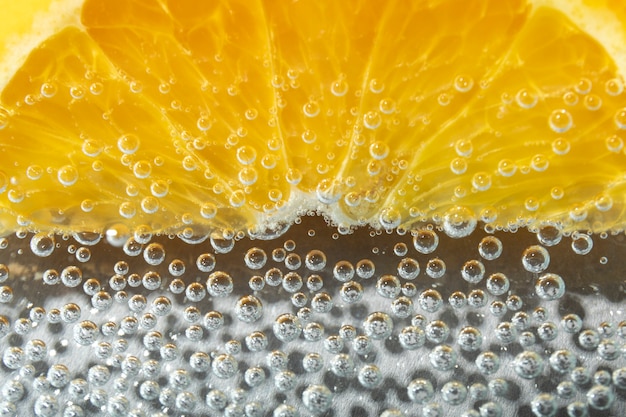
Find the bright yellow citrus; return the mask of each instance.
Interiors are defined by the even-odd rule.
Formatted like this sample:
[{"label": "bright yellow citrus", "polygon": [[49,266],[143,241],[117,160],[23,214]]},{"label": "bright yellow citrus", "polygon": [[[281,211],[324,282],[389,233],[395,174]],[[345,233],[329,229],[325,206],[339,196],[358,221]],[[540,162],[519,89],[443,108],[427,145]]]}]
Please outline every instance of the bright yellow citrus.
[{"label": "bright yellow citrus", "polygon": [[[57,20],[33,36],[18,36],[25,46],[53,33],[21,60],[6,40],[3,44],[4,69],[21,64],[2,91],[0,113],[0,230],[5,233],[20,227],[48,231],[102,230],[118,223],[132,228],[145,224],[154,230],[197,233],[216,228],[253,231],[315,209],[341,225],[369,224],[390,228],[434,220],[462,228],[476,220],[501,228],[557,222],[565,229],[620,230],[626,228],[626,191],[624,135],[626,128],[626,103],[623,84],[626,11],[619,2],[495,1],[423,1],[411,2],[229,1],[225,2],[88,0],[82,6],[81,23],[73,22],[77,2],[55,3]],[[24,15],[3,30],[22,34],[39,19]]]}]

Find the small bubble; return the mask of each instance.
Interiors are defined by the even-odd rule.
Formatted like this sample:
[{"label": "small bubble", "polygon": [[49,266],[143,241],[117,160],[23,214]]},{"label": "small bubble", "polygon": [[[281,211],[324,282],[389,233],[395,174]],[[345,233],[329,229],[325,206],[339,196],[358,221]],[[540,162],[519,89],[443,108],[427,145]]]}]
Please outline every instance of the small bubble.
[{"label": "small bubble", "polygon": [[294,340],[298,338],[302,331],[302,326],[299,318],[292,314],[287,313],[279,316],[275,319],[273,326],[273,331],[276,337],[281,341],[286,343]]},{"label": "small bubble", "polygon": [[605,92],[611,96],[616,96],[620,95],[623,91],[624,88],[622,80],[618,78],[614,78],[605,82]]},{"label": "small bubble", "polygon": [[552,112],[549,117],[549,125],[552,130],[557,133],[564,133],[568,131],[573,125],[573,119],[571,115],[567,110],[563,109],[557,109]]},{"label": "small bubble", "polygon": [[420,404],[424,404],[428,402],[434,395],[434,389],[432,384],[429,380],[425,379],[418,378],[413,380],[408,384],[407,389],[407,393],[409,397],[412,402]]},{"label": "small bubble", "polygon": [[614,116],[614,120],[615,124],[618,128],[623,130],[626,129],[626,108],[622,108],[616,112]]},{"label": "small bubble", "polygon": [[465,401],[468,392],[466,386],[462,383],[458,381],[450,381],[443,386],[441,390],[442,399],[447,403],[451,405],[457,405],[461,404]]},{"label": "small bubble", "polygon": [[385,339],[391,336],[393,329],[393,322],[390,316],[385,313],[381,312],[370,313],[366,319],[363,324],[364,330],[366,335],[371,338],[377,340]]},{"label": "small bubble", "polygon": [[565,283],[559,275],[551,273],[547,273],[538,278],[535,283],[535,293],[541,298],[545,300],[556,300],[564,296],[566,288]]},{"label": "small bubble", "polygon": [[496,327],[495,334],[497,339],[503,344],[510,344],[516,341],[517,335],[517,331],[515,326],[510,322],[502,322]]},{"label": "small bubble", "polygon": [[558,409],[558,406],[555,399],[553,395],[548,393],[541,393],[534,397],[534,398],[531,402],[531,409],[534,415],[538,417],[550,417],[555,415]]},{"label": "small bubble", "polygon": [[481,332],[476,327],[467,326],[462,329],[459,333],[457,338],[457,342],[460,348],[464,351],[472,352],[480,350],[482,344],[483,338]]},{"label": "small bubble", "polygon": [[340,78],[336,80],[332,83],[330,88],[333,95],[337,97],[341,97],[343,96],[348,92],[349,86],[348,84],[343,77],[340,77]]},{"label": "small bubble", "polygon": [[420,267],[418,261],[412,258],[404,258],[398,263],[397,270],[398,274],[402,279],[411,280],[416,279],[420,272]]},{"label": "small bubble", "polygon": [[521,377],[525,379],[534,379],[542,373],[543,369],[543,360],[540,355],[532,351],[524,351],[516,356],[513,363],[514,371]]},{"label": "small bubble", "polygon": [[309,102],[303,105],[302,110],[305,116],[311,118],[313,118],[317,116],[320,112],[320,107],[318,103],[314,101],[309,101]]},{"label": "small bubble", "polygon": [[434,231],[426,229],[421,229],[416,232],[413,237],[413,243],[415,248],[419,253],[424,254],[429,254],[435,251],[438,245],[439,241],[439,237]]},{"label": "small bubble", "polygon": [[556,351],[551,354],[548,362],[551,368],[555,371],[561,374],[565,374],[571,372],[576,366],[576,356],[570,351],[566,349],[562,349]]},{"label": "small bubble", "polygon": [[358,262],[356,266],[356,273],[359,277],[364,279],[368,279],[374,276],[375,272],[375,264],[371,260],[367,259],[363,259]]},{"label": "small bubble", "polygon": [[375,78],[374,78],[370,80],[369,84],[369,88],[372,93],[377,94],[381,93],[385,90],[385,85],[382,81]]},{"label": "small bubble", "polygon": [[448,302],[452,308],[456,309],[460,309],[464,308],[467,304],[467,297],[463,292],[459,291],[455,291],[449,296],[448,301]]},{"label": "small bubble", "polygon": [[267,256],[264,250],[256,247],[248,250],[244,257],[244,261],[247,267],[253,270],[257,270],[264,267],[267,261]]},{"label": "small bubble", "polygon": [[224,297],[230,294],[233,290],[234,286],[233,281],[230,275],[221,271],[217,271],[210,274],[207,280],[207,285],[206,283],[207,290],[212,297]]},{"label": "small bubble", "polygon": [[380,277],[377,281],[376,286],[376,290],[379,295],[386,298],[394,299],[400,294],[401,290],[401,284],[397,277],[393,275],[385,274]]},{"label": "small bubble", "polygon": [[475,363],[479,371],[484,375],[491,375],[497,372],[500,366],[500,359],[496,353],[490,351],[486,351],[478,355],[475,361]]},{"label": "small bubble", "polygon": [[[41,257],[45,257],[50,256],[53,252],[55,248],[55,242],[54,235],[46,233],[41,232],[34,235],[33,236],[30,241],[30,247],[32,252],[37,256]],[[1,283],[4,280],[0,280]]]},{"label": "small bubble", "polygon": [[461,206],[455,206],[445,212],[443,220],[443,231],[449,236],[453,238],[460,238],[468,236],[475,230],[477,223],[475,215],[469,208]]},{"label": "small bubble", "polygon": [[440,371],[448,371],[452,369],[456,366],[457,360],[457,354],[452,347],[445,345],[438,345],[432,349],[428,356],[431,364],[434,368]]},{"label": "small bubble", "polygon": [[479,253],[482,258],[489,261],[492,261],[499,258],[502,253],[503,249],[502,241],[494,236],[486,236],[480,241],[478,248]]},{"label": "small bubble", "polygon": [[118,148],[122,153],[130,155],[135,153],[138,149],[140,145],[139,139],[136,135],[128,134],[129,135],[124,135],[119,138],[117,144]]},{"label": "small bubble", "polygon": [[553,225],[546,225],[541,227],[537,233],[537,238],[540,243],[544,246],[548,246],[549,247],[557,245],[562,239],[562,234],[561,230],[557,227]]},{"label": "small bubble", "polygon": [[459,175],[463,174],[467,171],[468,165],[467,160],[466,158],[462,158],[458,157],[460,158],[454,158],[450,163],[450,168],[451,172],[457,175]]},{"label": "small bubble", "polygon": [[41,85],[40,90],[41,95],[46,98],[50,98],[54,96],[55,96],[58,91],[58,87],[54,83],[48,82],[46,82]]},{"label": "small bubble", "polygon": [[214,375],[221,379],[227,379],[231,378],[236,375],[238,368],[238,364],[236,360],[232,355],[226,354],[219,354],[213,361],[211,367]]},{"label": "small bubble", "polygon": [[433,289],[428,289],[421,292],[418,298],[418,303],[421,308],[426,311],[432,313],[438,311],[443,304],[443,300],[441,294],[437,291]]},{"label": "small bubble", "polygon": [[474,85],[474,81],[472,77],[468,75],[459,75],[455,78],[454,83],[454,88],[458,91],[462,93],[464,93],[468,92],[472,89]]},{"label": "small bubble", "polygon": [[337,280],[341,282],[346,282],[350,280],[354,277],[355,271],[354,267],[350,262],[346,261],[338,261],[333,268],[333,277]]},{"label": "small bubble", "polygon": [[537,104],[538,100],[538,96],[533,92],[528,89],[524,88],[518,91],[514,99],[521,108],[528,109],[533,108]]},{"label": "small bubble", "polygon": [[542,272],[546,270],[550,264],[550,255],[547,250],[544,246],[534,245],[525,249],[522,255],[522,264],[525,270],[529,272],[538,273]]},{"label": "small bubble", "polygon": [[495,296],[499,296],[505,294],[509,291],[510,286],[510,282],[506,275],[502,273],[494,273],[489,276],[486,281],[486,285],[487,291],[491,294]]},{"label": "small bubble", "polygon": [[579,255],[585,255],[589,253],[593,247],[593,242],[592,238],[588,235],[583,233],[576,233],[572,235],[572,241],[571,246],[574,252]]},{"label": "small bubble", "polygon": [[491,177],[488,173],[484,172],[479,172],[474,174],[472,178],[472,185],[476,190],[480,191],[484,191],[488,190],[491,186],[492,181]]},{"label": "small bubble", "polygon": [[414,350],[424,345],[426,338],[425,332],[420,328],[416,326],[410,326],[403,328],[398,337],[401,345],[404,349],[409,350]]},{"label": "small bubble", "polygon": [[438,279],[444,276],[446,272],[446,265],[444,261],[439,258],[433,258],[428,261],[425,270],[426,274],[430,277],[434,279]]},{"label": "small bubble", "polygon": [[73,185],[77,182],[79,177],[78,170],[74,167],[70,165],[62,166],[58,171],[57,176],[59,182],[64,186],[68,187]]},{"label": "small bubble", "polygon": [[468,260],[463,266],[461,270],[461,274],[464,280],[470,283],[475,284],[479,283],[483,279],[485,272],[485,268],[481,261],[475,260]]},{"label": "small bubble", "polygon": [[583,103],[586,109],[590,111],[596,111],[600,109],[602,105],[602,99],[597,95],[593,94],[589,94],[584,97]]},{"label": "small bubble", "polygon": [[78,286],[82,281],[82,271],[78,267],[74,266],[69,266],[62,270],[60,277],[62,282],[66,287],[73,288]]}]

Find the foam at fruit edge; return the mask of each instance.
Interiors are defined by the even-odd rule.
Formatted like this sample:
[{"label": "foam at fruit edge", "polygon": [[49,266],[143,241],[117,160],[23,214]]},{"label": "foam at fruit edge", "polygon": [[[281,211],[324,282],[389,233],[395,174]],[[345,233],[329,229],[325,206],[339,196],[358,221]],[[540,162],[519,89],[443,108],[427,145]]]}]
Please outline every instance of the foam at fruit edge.
[{"label": "foam at fruit edge", "polygon": [[[30,52],[45,40],[59,31],[59,29],[68,26],[74,26],[81,27],[80,16],[83,0],[55,0],[50,3],[48,10],[35,12],[30,29],[18,34],[12,34],[3,39],[0,45],[0,51],[5,54],[0,56],[0,92],[4,87],[9,81],[17,70],[22,66]],[[8,16],[8,18],[15,18],[15,16]],[[1,51],[3,45],[5,50]]]}]

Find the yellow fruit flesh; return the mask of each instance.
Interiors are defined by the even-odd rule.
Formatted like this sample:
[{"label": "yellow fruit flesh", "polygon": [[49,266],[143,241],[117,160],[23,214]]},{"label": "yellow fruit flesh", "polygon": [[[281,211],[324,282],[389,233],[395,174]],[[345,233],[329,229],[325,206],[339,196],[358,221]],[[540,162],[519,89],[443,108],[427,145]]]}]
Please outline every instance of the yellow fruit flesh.
[{"label": "yellow fruit flesh", "polygon": [[115,224],[194,234],[222,227],[245,231],[275,221],[290,220],[301,211],[318,209],[340,225],[368,224],[390,227],[440,219],[457,205],[496,228],[559,222],[565,229],[624,230],[624,155],[621,133],[626,127],[626,105],[619,70],[606,50],[556,9],[531,6],[521,1],[472,1],[405,4],[369,2],[227,2],[86,1],[81,15],[84,28],[68,27],[36,48],[3,91],[0,112],[0,191],[0,231],[9,232],[19,226],[53,231],[102,230]]}]

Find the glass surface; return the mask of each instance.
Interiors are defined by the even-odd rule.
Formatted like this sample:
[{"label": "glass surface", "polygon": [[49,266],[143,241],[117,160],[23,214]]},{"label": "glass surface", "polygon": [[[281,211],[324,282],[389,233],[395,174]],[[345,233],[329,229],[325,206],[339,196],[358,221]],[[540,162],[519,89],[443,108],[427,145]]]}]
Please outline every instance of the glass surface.
[{"label": "glass surface", "polygon": [[342,416],[538,416],[559,415],[621,416],[626,415],[626,327],[625,236],[561,236],[547,227],[539,235],[528,231],[489,234],[479,228],[467,238],[451,239],[441,231],[424,229],[403,233],[359,229],[343,236],[318,217],[307,217],[275,240],[226,239],[215,235],[193,245],[176,237],[137,235],[123,247],[115,247],[103,236],[54,236],[53,248],[49,236],[10,236],[3,240],[0,255],[1,410],[3,415],[187,415],[264,416],[315,415]]}]

